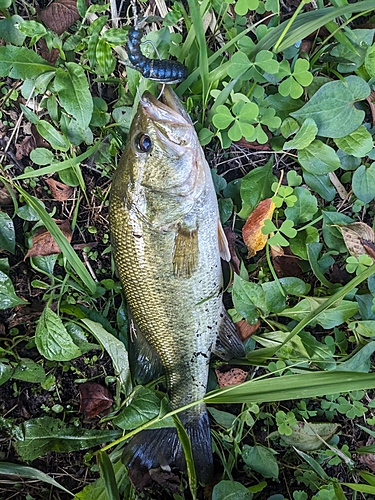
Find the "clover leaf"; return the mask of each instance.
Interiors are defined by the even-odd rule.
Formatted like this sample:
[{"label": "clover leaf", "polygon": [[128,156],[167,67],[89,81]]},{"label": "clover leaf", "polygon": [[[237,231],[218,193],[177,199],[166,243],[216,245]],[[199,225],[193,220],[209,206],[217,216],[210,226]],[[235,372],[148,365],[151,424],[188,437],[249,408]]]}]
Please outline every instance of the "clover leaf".
[{"label": "clover leaf", "polygon": [[[292,99],[297,99],[302,96],[303,91],[303,87],[310,85],[313,79],[313,75],[308,71],[309,67],[309,62],[304,59],[298,59],[295,63],[293,71],[287,68],[286,64],[282,65],[280,63],[281,71],[291,75],[279,84],[279,93],[285,97],[289,95]],[[281,76],[279,70],[278,76]]]}]

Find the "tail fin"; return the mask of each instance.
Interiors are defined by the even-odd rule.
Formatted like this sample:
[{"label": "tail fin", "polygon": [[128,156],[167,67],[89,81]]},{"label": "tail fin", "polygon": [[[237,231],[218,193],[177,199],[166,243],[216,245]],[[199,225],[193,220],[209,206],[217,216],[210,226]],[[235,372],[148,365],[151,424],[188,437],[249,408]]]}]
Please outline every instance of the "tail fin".
[{"label": "tail fin", "polygon": [[[165,469],[168,466],[172,468],[176,468],[182,471],[186,471],[186,463],[182,447],[175,428],[170,427],[152,430],[145,430],[134,436],[125,449],[122,458],[123,462],[131,469],[139,469],[146,468],[150,469],[159,468]],[[196,472],[198,481],[206,484],[211,479],[213,472],[213,462],[209,422],[207,413],[205,410],[202,414],[196,415],[194,419],[190,419],[184,424],[184,417],[182,420],[186,431],[190,439]]]}]

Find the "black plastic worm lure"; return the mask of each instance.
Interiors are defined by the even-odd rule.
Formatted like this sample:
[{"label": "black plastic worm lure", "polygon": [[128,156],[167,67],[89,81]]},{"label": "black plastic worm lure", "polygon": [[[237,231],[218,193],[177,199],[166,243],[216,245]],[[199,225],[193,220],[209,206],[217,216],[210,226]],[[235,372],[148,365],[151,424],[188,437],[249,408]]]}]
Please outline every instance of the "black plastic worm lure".
[{"label": "black plastic worm lure", "polygon": [[130,62],[134,68],[141,73],[143,77],[163,83],[170,84],[180,82],[186,79],[188,75],[188,71],[187,67],[177,61],[173,61],[161,59],[151,59],[142,54],[140,47],[143,34],[143,30],[141,26],[136,26],[129,30],[127,43],[125,48]]}]

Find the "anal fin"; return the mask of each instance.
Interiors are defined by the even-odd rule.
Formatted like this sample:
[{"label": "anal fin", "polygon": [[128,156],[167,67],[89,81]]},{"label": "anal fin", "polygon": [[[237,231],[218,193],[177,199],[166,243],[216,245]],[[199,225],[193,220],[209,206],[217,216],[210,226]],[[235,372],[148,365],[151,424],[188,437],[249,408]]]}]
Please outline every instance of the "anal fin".
[{"label": "anal fin", "polygon": [[215,354],[223,359],[228,360],[232,358],[240,358],[245,356],[245,350],[243,345],[239,337],[235,326],[225,310],[223,308],[222,316],[222,320],[219,326],[218,332],[218,336],[216,344],[214,351]]},{"label": "anal fin", "polygon": [[180,226],[176,234],[174,246],[173,263],[173,272],[177,276],[189,278],[196,269],[198,264],[199,255],[198,236],[198,229],[189,230]]}]

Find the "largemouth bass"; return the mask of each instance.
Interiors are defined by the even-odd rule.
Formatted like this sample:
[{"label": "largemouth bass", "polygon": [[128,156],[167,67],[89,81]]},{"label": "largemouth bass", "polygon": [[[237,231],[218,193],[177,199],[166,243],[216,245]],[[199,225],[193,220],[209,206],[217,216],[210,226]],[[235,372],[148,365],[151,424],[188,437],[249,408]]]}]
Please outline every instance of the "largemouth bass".
[{"label": "largemouth bass", "polygon": [[[171,407],[175,409],[203,398],[206,392],[210,355],[214,351],[236,357],[244,355],[243,347],[223,307],[222,300],[222,274],[220,257],[229,260],[228,246],[219,218],[217,201],[210,171],[191,120],[173,91],[167,86],[160,102],[148,92],[144,93],[131,126],[126,147],[113,178],[110,205],[110,227],[115,260],[129,306],[138,359],[136,376],[144,380],[153,376],[153,367],[161,366],[164,370]],[[124,460],[131,467],[163,468],[170,467],[185,468],[185,460],[175,427],[142,431],[131,440],[125,451]],[[207,482],[212,472],[212,453],[208,417],[204,404],[199,404],[178,414],[191,441],[198,481]]]}]

